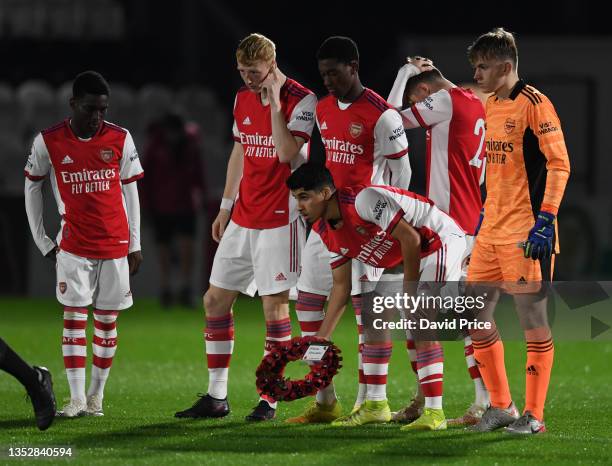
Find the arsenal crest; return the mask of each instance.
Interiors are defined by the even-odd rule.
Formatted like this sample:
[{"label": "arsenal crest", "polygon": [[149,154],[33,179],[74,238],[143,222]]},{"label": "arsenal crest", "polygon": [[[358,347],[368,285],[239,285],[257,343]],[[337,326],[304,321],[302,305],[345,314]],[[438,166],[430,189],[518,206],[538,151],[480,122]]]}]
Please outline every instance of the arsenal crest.
[{"label": "arsenal crest", "polygon": [[59,282],[58,287],[61,294],[63,294],[65,293],[67,289],[67,285],[66,282]]},{"label": "arsenal crest", "polygon": [[363,125],[360,123],[356,123],[354,122],[349,124],[349,131],[352,137],[356,138],[360,136],[363,130]]},{"label": "arsenal crest", "polygon": [[106,163],[108,163],[112,161],[114,154],[113,150],[111,149],[101,149],[100,152],[101,159]]},{"label": "arsenal crest", "polygon": [[512,133],[515,128],[516,124],[516,122],[514,119],[508,118],[507,118],[504,125],[505,132],[508,134]]}]

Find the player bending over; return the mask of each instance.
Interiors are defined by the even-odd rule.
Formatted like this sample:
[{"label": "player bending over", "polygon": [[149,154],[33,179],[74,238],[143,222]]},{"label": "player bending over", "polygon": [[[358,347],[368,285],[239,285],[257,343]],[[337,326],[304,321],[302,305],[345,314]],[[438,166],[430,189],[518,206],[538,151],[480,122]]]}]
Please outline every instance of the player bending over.
[{"label": "player bending over", "polygon": [[[406,190],[388,186],[348,187],[336,190],[330,172],[324,167],[310,163],[301,167],[288,179],[287,183],[298,202],[299,210],[313,226],[330,252],[333,283],[326,314],[317,335],[326,339],[330,338],[344,310],[347,299],[350,294],[351,259],[356,259],[373,266],[392,270],[400,265],[403,270],[404,293],[416,294],[417,282],[437,282],[458,281],[461,273],[461,263],[465,248],[465,234],[448,215],[436,208],[430,200]],[[365,403],[349,417],[331,422],[335,426],[356,426],[369,423],[388,422],[391,418],[386,392],[387,373],[392,346],[389,334],[381,341],[370,342],[366,333],[363,351],[363,367],[367,391]],[[423,416],[401,429],[406,430],[441,430],[447,427],[442,406],[443,354],[441,344],[434,339],[421,339],[416,336],[417,370],[419,380],[425,399]]]}]

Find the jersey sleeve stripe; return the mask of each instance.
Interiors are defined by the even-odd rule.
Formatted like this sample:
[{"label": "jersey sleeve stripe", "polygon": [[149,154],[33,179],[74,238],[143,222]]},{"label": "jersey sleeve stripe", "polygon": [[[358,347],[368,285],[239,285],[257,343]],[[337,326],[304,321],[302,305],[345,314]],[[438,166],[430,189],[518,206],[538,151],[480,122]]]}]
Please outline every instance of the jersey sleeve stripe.
[{"label": "jersey sleeve stripe", "polygon": [[238,137],[234,135],[233,134],[233,138],[235,142],[241,143],[241,139]]},{"label": "jersey sleeve stripe", "polygon": [[349,204],[354,204],[356,199],[356,196],[347,195],[340,193],[339,192],[338,198],[341,202]]},{"label": "jersey sleeve stripe", "polygon": [[529,99],[531,103],[535,106],[538,103],[534,95],[528,93],[524,90],[520,92],[523,95],[528,99]]},{"label": "jersey sleeve stripe", "polygon": [[44,176],[39,176],[31,175],[28,171],[24,171],[24,176],[33,181],[39,181],[44,179],[46,175]]},{"label": "jersey sleeve stripe", "polygon": [[302,98],[309,94],[308,92],[294,87],[291,87],[287,89],[287,91],[288,93],[297,97]]},{"label": "jersey sleeve stripe", "polygon": [[535,88],[534,88],[530,86],[526,86],[523,90],[522,92],[524,92],[534,97],[538,103],[542,103],[542,100],[540,95],[536,92]]},{"label": "jersey sleeve stripe", "polygon": [[128,184],[133,182],[144,177],[144,172],[142,172],[134,176],[124,180],[121,180],[121,183],[124,184]]},{"label": "jersey sleeve stripe", "polygon": [[311,136],[304,132],[300,131],[290,131],[290,132],[293,136],[297,136],[303,138],[307,142],[310,140]]},{"label": "jersey sleeve stripe", "polygon": [[337,260],[335,261],[330,264],[331,268],[333,269],[337,268],[351,260],[349,257],[342,256]]},{"label": "jersey sleeve stripe", "polygon": [[388,159],[398,159],[402,157],[408,153],[410,149],[406,148],[399,152],[394,154],[386,155],[385,158]]},{"label": "jersey sleeve stripe", "polygon": [[421,127],[426,129],[429,127],[425,122],[415,105],[414,104],[411,108],[413,114],[420,125]]},{"label": "jersey sleeve stripe", "polygon": [[390,234],[395,227],[403,217],[404,217],[405,213],[402,209],[399,209],[399,210],[393,218],[389,224],[389,225],[385,231]]},{"label": "jersey sleeve stripe", "polygon": [[117,131],[121,133],[127,133],[127,130],[119,126],[109,122],[105,121],[104,120],[104,125],[109,129]]},{"label": "jersey sleeve stripe", "polygon": [[389,103],[377,94],[374,92],[368,89],[368,93],[367,95],[370,100],[377,103],[386,109],[394,108],[389,104]]},{"label": "jersey sleeve stripe", "polygon": [[367,96],[366,94],[366,99],[375,107],[379,110],[379,111],[384,112],[390,108],[388,106],[383,104],[380,100],[376,99],[369,94]]}]

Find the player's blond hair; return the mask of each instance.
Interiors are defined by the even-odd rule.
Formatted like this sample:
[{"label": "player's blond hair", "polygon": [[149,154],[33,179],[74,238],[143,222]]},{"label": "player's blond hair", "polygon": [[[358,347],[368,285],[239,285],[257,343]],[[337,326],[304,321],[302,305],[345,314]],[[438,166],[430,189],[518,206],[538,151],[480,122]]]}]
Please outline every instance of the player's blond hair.
[{"label": "player's blond hair", "polygon": [[483,34],[474,41],[468,48],[468,58],[473,65],[479,59],[489,60],[493,59],[502,60],[510,60],[516,69],[518,61],[518,51],[514,36],[511,32],[505,30],[504,28],[498,27],[487,33]]},{"label": "player's blond hair", "polygon": [[240,41],[236,53],[236,57],[238,62],[245,65],[251,65],[256,62],[260,61],[269,62],[273,61],[276,57],[276,47],[273,41],[272,41],[263,35],[258,33],[253,33]]}]

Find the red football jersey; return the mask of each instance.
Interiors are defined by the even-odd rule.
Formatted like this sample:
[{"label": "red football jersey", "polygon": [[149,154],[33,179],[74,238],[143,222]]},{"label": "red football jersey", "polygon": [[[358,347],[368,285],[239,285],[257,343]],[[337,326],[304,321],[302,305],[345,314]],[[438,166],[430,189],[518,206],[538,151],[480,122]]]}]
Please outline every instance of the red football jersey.
[{"label": "red football jersey", "polygon": [[298,216],[296,204],[285,183],[291,172],[307,161],[309,153],[309,143],[314,125],[314,113],[316,105],[316,97],[312,92],[288,77],[281,90],[280,96],[282,108],[289,131],[295,136],[299,136],[307,141],[302,147],[298,156],[291,164],[279,162],[272,137],[271,115],[270,106],[262,104],[261,96],[244,87],[239,90],[235,99],[233,134],[235,141],[242,144],[244,151],[244,167],[237,200],[232,215],[232,220],[240,226],[256,229],[269,229],[287,225]]},{"label": "red football jersey", "polygon": [[409,191],[394,187],[384,186],[359,187],[338,189],[337,195],[342,221],[341,228],[334,229],[323,219],[319,219],[313,226],[332,255],[330,261],[332,269],[338,267],[353,258],[372,266],[383,268],[395,267],[403,262],[400,244],[390,233],[402,218],[415,228],[421,237],[421,259],[439,250],[449,234],[463,237],[464,233],[454,220],[435,206],[431,200]]},{"label": "red football jersey", "polygon": [[316,111],[317,122],[326,152],[326,166],[330,171],[337,188],[352,186],[389,183],[385,160],[399,158],[408,154],[408,145],[400,114],[381,97],[371,90],[366,88],[360,97],[354,102],[347,104],[338,101],[336,97],[330,94],[318,103]]},{"label": "red football jersey", "polygon": [[455,87],[448,90],[441,90],[430,95],[426,100],[402,111],[405,128],[411,128],[421,126],[427,130],[426,195],[442,210],[456,220],[466,232],[473,235],[477,225],[482,204],[480,185],[485,168],[485,152],[483,147],[485,139],[485,112],[480,100],[471,90]]},{"label": "red football jersey", "polygon": [[68,119],[42,132],[35,138],[25,169],[25,175],[33,181],[41,180],[49,173],[53,191],[62,220],[57,242],[61,249],[79,256],[94,259],[113,259],[127,256],[130,237],[127,214],[121,186],[143,177],[143,172],[132,137],[127,130],[105,121],[93,137],[86,140],[78,138],[71,129]]}]

